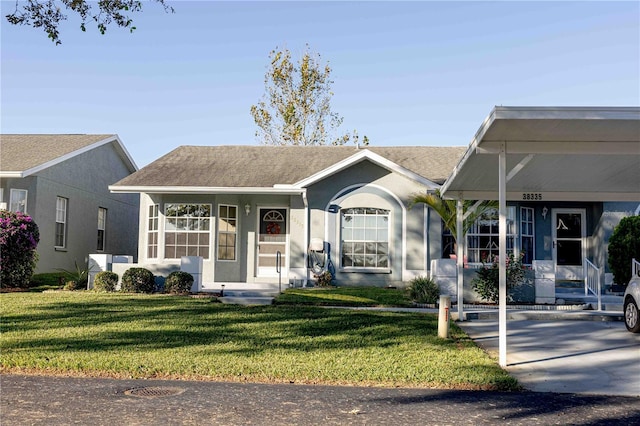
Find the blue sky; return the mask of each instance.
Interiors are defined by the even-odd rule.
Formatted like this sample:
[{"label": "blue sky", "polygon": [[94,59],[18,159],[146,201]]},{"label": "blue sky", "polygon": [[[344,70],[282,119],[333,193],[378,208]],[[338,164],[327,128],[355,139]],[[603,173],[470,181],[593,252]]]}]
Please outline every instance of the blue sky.
[{"label": "blue sky", "polygon": [[359,134],[368,136],[372,145],[467,145],[494,105],[531,106],[640,106],[640,2],[259,2],[169,1],[177,13],[166,15],[160,6],[145,1],[143,13],[134,16],[135,33],[112,27],[102,36],[91,26],[82,34],[77,20],[71,19],[62,26],[60,47],[52,44],[41,30],[8,25],[3,17],[15,6],[13,1],[2,1],[1,50],[1,133],[118,133],[139,167],[145,165],[180,145],[256,145],[255,125],[248,111],[264,94],[264,78],[270,50],[286,46],[297,59],[307,43],[331,65],[334,83],[332,109],[344,117],[343,131],[357,129]]}]

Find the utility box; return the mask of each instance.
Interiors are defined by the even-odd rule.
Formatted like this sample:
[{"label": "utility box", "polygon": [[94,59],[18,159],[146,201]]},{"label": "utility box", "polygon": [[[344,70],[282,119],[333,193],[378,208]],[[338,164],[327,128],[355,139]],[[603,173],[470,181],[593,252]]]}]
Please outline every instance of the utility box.
[{"label": "utility box", "polygon": [[88,282],[87,289],[92,289],[94,280],[96,275],[100,272],[105,271],[111,271],[112,259],[112,254],[90,254],[88,262]]},{"label": "utility box", "polygon": [[199,256],[182,256],[181,259],[180,270],[188,273],[193,276],[194,280],[191,290],[193,292],[199,292],[202,288],[202,281],[203,261],[203,257]]},{"label": "utility box", "polygon": [[457,268],[456,261],[452,259],[434,259],[431,261],[430,278],[437,283],[440,289],[440,293],[449,295],[453,298],[457,298]]},{"label": "utility box", "polygon": [[533,260],[532,265],[535,275],[535,302],[538,304],[555,304],[555,269],[553,260]]}]

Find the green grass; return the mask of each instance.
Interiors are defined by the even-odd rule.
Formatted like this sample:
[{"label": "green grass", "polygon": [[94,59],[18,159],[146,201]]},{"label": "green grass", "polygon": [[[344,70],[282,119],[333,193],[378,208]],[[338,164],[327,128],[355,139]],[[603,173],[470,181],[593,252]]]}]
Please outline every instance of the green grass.
[{"label": "green grass", "polygon": [[453,323],[450,340],[437,338],[437,317],[430,314],[355,311],[306,306],[271,306],[245,307],[215,303],[210,300],[178,296],[103,294],[88,292],[56,292],[52,293],[9,293],[0,295],[2,323],[0,339],[0,371],[15,372],[135,378],[174,378],[262,382],[309,383],[509,390],[518,389],[518,384]]},{"label": "green grass", "polygon": [[370,287],[334,287],[330,288],[288,289],[275,300],[277,304],[309,305],[326,306],[349,306],[353,307],[364,306],[380,306],[403,307],[412,306],[411,302],[406,296],[406,292],[402,290],[397,289]]},{"label": "green grass", "polygon": [[62,272],[57,272],[53,273],[45,273],[37,274],[33,275],[31,279],[29,288],[24,290],[31,292],[41,292],[47,290],[51,290],[58,289],[62,288],[67,280],[66,274]]}]

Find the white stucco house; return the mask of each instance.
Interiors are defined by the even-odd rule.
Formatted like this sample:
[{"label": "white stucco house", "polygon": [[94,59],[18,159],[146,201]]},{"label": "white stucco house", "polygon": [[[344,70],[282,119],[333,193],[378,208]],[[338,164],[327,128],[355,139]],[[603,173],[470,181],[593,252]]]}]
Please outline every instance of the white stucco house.
[{"label": "white stucco house", "polygon": [[[417,276],[429,274],[432,261],[449,257],[453,252],[452,236],[443,228],[440,218],[424,205],[409,206],[412,195],[442,187],[449,190],[452,180],[463,178],[483,182],[496,171],[494,160],[489,157],[485,166],[480,155],[476,163],[476,148],[473,143],[467,147],[363,147],[182,146],[110,186],[115,194],[140,194],[140,217],[138,245],[139,264],[163,274],[180,267],[182,256],[202,257],[202,279],[194,290],[211,291],[219,289],[222,284],[245,288],[273,287],[282,276],[285,283],[311,281],[318,261],[331,271],[339,285],[402,285]],[[542,156],[522,154],[511,158],[512,175],[523,181],[526,189],[510,196],[507,205],[507,250],[523,254],[524,263],[532,266],[537,259],[550,265],[555,280],[584,280],[584,259],[600,266],[603,276],[607,271],[606,242],[621,217],[637,214],[640,201],[640,166],[620,156],[607,166],[627,183],[624,197],[581,198],[579,192],[563,198],[539,189],[548,184],[554,165]],[[509,128],[522,144],[541,142],[535,147],[551,150],[554,143],[569,144],[593,134],[592,147],[614,142],[607,140],[623,137],[626,149],[640,146],[640,134],[633,133],[640,122],[640,108],[584,108],[567,115],[570,108],[523,108],[499,107],[514,115]],[[465,255],[469,268],[479,264],[490,255],[498,254],[498,212],[482,217],[466,236]],[[577,161],[573,170],[564,165],[558,187],[568,187],[588,172]],[[495,121],[487,128],[484,122],[479,132],[484,139],[499,132],[505,121]],[[528,162],[545,166],[548,172],[526,173]],[[561,126],[554,122],[554,111],[564,112],[570,119]],[[467,173],[472,155],[474,162],[471,176]],[[480,190],[475,199],[485,197]],[[619,114],[623,121],[611,119]]]}]

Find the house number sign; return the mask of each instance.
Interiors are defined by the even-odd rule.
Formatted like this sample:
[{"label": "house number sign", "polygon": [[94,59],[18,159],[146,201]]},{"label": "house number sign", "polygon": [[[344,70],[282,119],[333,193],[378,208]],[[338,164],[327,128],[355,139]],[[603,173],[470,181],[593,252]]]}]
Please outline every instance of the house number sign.
[{"label": "house number sign", "polygon": [[523,193],[522,196],[522,200],[531,201],[539,201],[543,200],[543,197],[541,193]]}]

